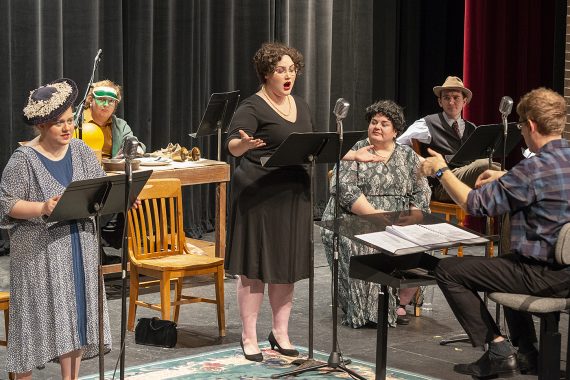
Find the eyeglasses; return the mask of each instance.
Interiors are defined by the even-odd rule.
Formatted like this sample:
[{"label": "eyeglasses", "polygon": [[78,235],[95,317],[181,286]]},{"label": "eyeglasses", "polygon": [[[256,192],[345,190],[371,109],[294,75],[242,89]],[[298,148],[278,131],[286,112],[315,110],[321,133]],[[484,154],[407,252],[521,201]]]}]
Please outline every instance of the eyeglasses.
[{"label": "eyeglasses", "polygon": [[274,71],[276,73],[282,75],[286,73],[287,72],[291,75],[293,76],[297,74],[297,69],[295,65],[293,65],[289,67],[289,69],[283,66],[277,66]]},{"label": "eyeglasses", "polygon": [[516,126],[518,130],[522,130],[523,125],[527,123],[529,120],[530,119],[525,119],[527,120],[521,121],[520,122],[516,124]]},{"label": "eyeglasses", "polygon": [[59,120],[53,123],[53,125],[57,126],[59,128],[63,128],[64,125],[66,125],[70,127],[74,127],[74,119],[75,118],[71,117],[65,120]]},{"label": "eyeglasses", "polygon": [[96,98],[94,99],[96,104],[101,107],[109,105],[113,106],[117,104],[117,100],[108,98]]}]

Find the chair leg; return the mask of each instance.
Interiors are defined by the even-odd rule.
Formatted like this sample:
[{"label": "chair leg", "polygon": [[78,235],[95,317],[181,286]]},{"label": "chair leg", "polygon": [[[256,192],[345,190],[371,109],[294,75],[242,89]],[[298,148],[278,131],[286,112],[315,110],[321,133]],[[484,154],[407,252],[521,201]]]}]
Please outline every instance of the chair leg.
[{"label": "chair leg", "polygon": [[[181,300],[181,296],[183,284],[183,277],[179,277],[175,283],[175,288],[176,286],[175,293],[176,295],[175,300],[178,302],[182,301]],[[180,303],[177,303],[174,308],[174,323],[178,323],[180,307]]]},{"label": "chair leg", "polygon": [[560,380],[560,362],[561,336],[559,332],[559,324],[560,312],[548,313],[541,316],[540,331],[538,374],[538,380]]},{"label": "chair leg", "polygon": [[566,373],[566,378],[568,379],[570,376],[570,314],[569,316],[569,320],[568,331],[567,336],[568,334],[568,339],[566,351],[566,369],[565,367]]},{"label": "chair leg", "polygon": [[134,331],[134,325],[136,314],[137,307],[136,302],[138,300],[139,288],[139,277],[138,272],[132,264],[130,272],[130,280],[129,301],[129,305],[128,322],[127,327],[129,331]]},{"label": "chair leg", "polygon": [[226,334],[225,315],[224,285],[224,270],[221,264],[215,274],[215,285],[217,313],[218,320],[219,336],[223,338]]},{"label": "chair leg", "polygon": [[6,342],[8,341],[8,337],[9,321],[9,309],[5,309],[4,312],[4,316],[5,332],[5,336]]},{"label": "chair leg", "polygon": [[415,297],[414,310],[414,316],[416,317],[420,317],[421,315],[421,308],[422,307],[418,306],[419,300],[421,296],[421,290],[419,287],[418,290],[417,289],[414,299]]},{"label": "chair leg", "polygon": [[161,309],[161,318],[164,320],[171,320],[170,315],[171,304],[170,285],[170,274],[167,272],[163,272],[162,277],[160,281],[160,287]]}]

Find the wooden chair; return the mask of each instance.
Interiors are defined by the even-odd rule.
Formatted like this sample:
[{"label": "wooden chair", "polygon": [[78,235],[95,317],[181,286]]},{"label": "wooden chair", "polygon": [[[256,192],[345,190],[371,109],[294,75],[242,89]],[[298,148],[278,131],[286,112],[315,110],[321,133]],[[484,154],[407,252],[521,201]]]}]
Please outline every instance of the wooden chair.
[{"label": "wooden chair", "polygon": [[[128,329],[133,331],[137,306],[144,306],[161,312],[161,319],[171,320],[171,306],[174,306],[174,322],[178,321],[180,305],[199,302],[213,303],[217,305],[217,312],[219,335],[225,337],[224,286],[223,258],[217,258],[207,254],[198,254],[192,253],[195,249],[188,249],[183,227],[182,198],[180,179],[157,179],[148,181],[139,196],[142,202],[141,207],[128,211],[129,231],[130,291]],[[216,299],[182,295],[183,279],[188,276],[214,275]],[[139,288],[160,285],[160,304],[153,304],[139,300]],[[202,245],[201,249],[207,252],[214,250],[213,244],[190,239],[189,242],[194,245]],[[171,301],[170,285],[173,280],[175,284],[175,301]],[[147,276],[157,280],[140,282],[139,275]]]},{"label": "wooden chair", "polygon": [[0,340],[0,346],[7,346],[7,342],[9,323],[9,306],[10,296],[9,292],[0,291],[0,311],[3,311],[4,315],[5,335],[6,340]]},{"label": "wooden chair", "polygon": [[[9,321],[9,309],[10,293],[8,292],[0,291],[0,311],[3,311],[4,315],[5,333],[5,340],[0,340],[0,346],[7,346],[8,335]],[[10,380],[15,380],[15,374],[9,372],[8,375]]]},{"label": "wooden chair", "polygon": [[[430,209],[432,213],[442,214],[445,215],[445,221],[450,222],[454,217],[456,220],[458,225],[462,227],[465,217],[468,215],[461,207],[454,203],[450,203],[435,201],[430,201]],[[463,254],[463,249],[462,245],[459,245],[457,251],[457,256],[462,258]],[[444,254],[447,254],[448,250],[447,248],[442,249]]]}]

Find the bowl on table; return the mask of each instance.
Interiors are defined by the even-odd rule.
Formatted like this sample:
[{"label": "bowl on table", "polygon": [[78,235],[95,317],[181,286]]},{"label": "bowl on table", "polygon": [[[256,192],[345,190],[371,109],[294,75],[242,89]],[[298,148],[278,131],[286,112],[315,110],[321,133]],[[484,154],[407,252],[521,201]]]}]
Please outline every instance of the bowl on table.
[{"label": "bowl on table", "polygon": [[[123,159],[118,159],[115,158],[111,159],[103,159],[102,161],[103,167],[105,171],[124,171],[125,169],[125,160]],[[138,170],[140,165],[140,160],[134,159],[136,160],[131,161],[131,166],[132,170]]]}]

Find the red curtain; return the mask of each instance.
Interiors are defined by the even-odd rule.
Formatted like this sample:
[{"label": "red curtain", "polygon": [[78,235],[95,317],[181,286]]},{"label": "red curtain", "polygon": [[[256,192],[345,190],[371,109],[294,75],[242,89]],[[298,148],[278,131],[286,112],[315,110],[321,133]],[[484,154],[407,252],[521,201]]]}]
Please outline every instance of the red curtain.
[{"label": "red curtain", "polygon": [[518,121],[515,110],[516,105],[520,97],[532,89],[541,86],[552,87],[553,73],[555,6],[555,0],[465,0],[464,42],[464,60],[463,65],[465,85],[473,91],[473,101],[465,108],[464,117],[478,124],[484,124],[500,122],[499,104],[502,96],[507,95],[513,98],[515,107],[508,121]]},{"label": "red curtain", "polygon": [[[501,116],[498,109],[502,96],[508,95],[514,100],[514,106],[508,121],[517,121],[516,108],[519,98],[531,89],[542,86],[551,87],[553,79],[555,0],[465,0],[463,72],[465,85],[473,91],[473,98],[470,104],[465,108],[463,117],[477,124],[501,123]],[[506,167],[510,168],[522,159],[521,149],[515,148],[506,159]],[[470,217],[465,220],[466,227],[481,231],[485,230],[483,219]]]}]

